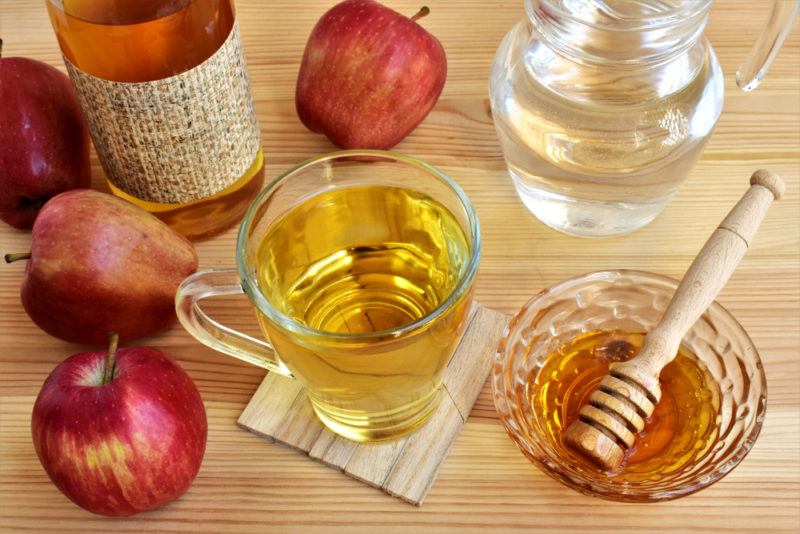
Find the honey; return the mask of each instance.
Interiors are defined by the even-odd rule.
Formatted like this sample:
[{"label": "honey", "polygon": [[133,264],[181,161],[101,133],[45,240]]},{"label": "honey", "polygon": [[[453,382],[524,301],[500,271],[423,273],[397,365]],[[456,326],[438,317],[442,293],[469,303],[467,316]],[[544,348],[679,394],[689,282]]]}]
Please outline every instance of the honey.
[{"label": "honey", "polygon": [[[47,7],[63,54],[70,63],[85,73],[104,80],[133,83],[161,80],[195,68],[214,54],[224,43],[234,27],[234,10],[231,0],[47,0]],[[227,229],[238,221],[264,182],[263,154],[259,148],[252,153],[249,168],[231,184],[212,195],[181,203],[165,203],[149,201],[126,193],[109,181],[112,192],[150,211],[178,231],[190,238],[206,237]]]},{"label": "honey", "polygon": [[[606,475],[628,482],[634,482],[657,479],[659,475],[674,472],[701,457],[712,448],[718,437],[718,417],[720,406],[720,390],[705,366],[682,345],[676,358],[663,369],[659,378],[663,396],[620,467]],[[581,407],[589,402],[589,397],[604,376],[608,374],[610,363],[625,361],[634,357],[641,347],[645,334],[617,331],[591,331],[577,337],[548,356],[529,384],[528,396],[533,413],[545,436],[560,455],[595,470],[600,469],[564,444],[564,432],[577,418]]]}]

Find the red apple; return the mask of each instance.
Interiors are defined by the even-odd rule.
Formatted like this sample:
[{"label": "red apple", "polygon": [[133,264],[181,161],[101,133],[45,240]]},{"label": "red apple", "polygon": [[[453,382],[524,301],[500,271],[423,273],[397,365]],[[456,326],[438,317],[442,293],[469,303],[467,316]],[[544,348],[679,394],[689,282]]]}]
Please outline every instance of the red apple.
[{"label": "red apple", "polygon": [[58,365],[46,380],[35,402],[31,423],[33,442],[41,464],[57,488],[78,505],[96,514],[115,516],[125,516],[159,507],[181,496],[194,480],[203,459],[207,434],[207,419],[200,394],[189,376],[175,362],[156,349],[139,347],[116,350],[116,339],[112,339],[110,352],[87,352],[74,355]]},{"label": "red apple", "polygon": [[38,212],[48,199],[66,190],[90,187],[89,141],[88,131],[80,111],[75,92],[66,75],[45,63],[21,57],[0,58],[0,219],[18,229],[30,229]]},{"label": "red apple", "polygon": [[30,253],[5,255],[6,262],[28,259],[21,291],[22,304],[33,321],[49,334],[67,341],[89,344],[103,344],[112,329],[126,342],[167,328],[176,321],[174,301],[176,290],[185,277],[197,270],[198,257],[191,243],[150,213],[126,201],[108,194],[82,189],[63,193],[47,202],[34,223]]},{"label": "red apple", "polygon": [[301,65],[296,90],[296,109],[301,120],[311,131],[324,133],[333,143],[342,148],[367,148],[388,149],[397,144],[416,128],[434,106],[445,84],[447,67],[445,52],[440,42],[417,23],[416,19],[429,13],[426,7],[411,19],[371,0],[347,0],[331,8],[316,24],[307,43]]}]

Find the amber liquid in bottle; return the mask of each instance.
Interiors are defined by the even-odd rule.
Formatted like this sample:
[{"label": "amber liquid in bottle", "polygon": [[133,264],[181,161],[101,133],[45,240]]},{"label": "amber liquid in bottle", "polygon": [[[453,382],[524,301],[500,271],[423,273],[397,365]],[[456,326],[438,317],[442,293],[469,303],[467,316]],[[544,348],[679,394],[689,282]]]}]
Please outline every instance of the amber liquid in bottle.
[{"label": "amber liquid in bottle", "polygon": [[[48,11],[62,51],[70,62],[85,72],[99,78],[120,82],[146,82],[170,77],[196,67],[215,53],[226,40],[234,24],[233,0],[62,0],[47,0]],[[146,209],[186,236],[195,239],[207,237],[229,228],[240,220],[251,200],[261,188],[264,178],[263,155],[260,149],[253,156],[252,164],[233,184],[209,197],[181,204],[164,204],[145,201],[123,192],[108,181],[113,193]]]},{"label": "amber liquid in bottle", "polygon": [[[676,358],[662,370],[660,377],[662,396],[653,413],[620,467],[607,475],[632,482],[648,480],[661,474],[676,471],[709,451],[718,438],[717,418],[720,407],[720,394],[718,386],[705,367],[690,351],[681,346]],[[533,412],[547,437],[562,456],[584,464],[593,469],[598,468],[564,445],[564,432],[577,419],[580,408],[589,402],[589,397],[604,376],[608,374],[610,363],[625,361],[634,357],[641,347],[644,337],[642,333],[592,331],[580,336],[563,346],[548,357],[530,385],[528,393]]]}]

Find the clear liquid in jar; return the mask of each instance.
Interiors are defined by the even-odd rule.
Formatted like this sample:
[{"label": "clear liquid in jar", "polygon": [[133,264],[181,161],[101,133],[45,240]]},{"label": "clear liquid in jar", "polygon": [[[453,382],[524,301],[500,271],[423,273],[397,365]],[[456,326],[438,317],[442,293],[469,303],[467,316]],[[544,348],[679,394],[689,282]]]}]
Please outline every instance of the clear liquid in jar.
[{"label": "clear liquid in jar", "polygon": [[490,84],[493,117],[510,174],[523,203],[545,224],[569,234],[592,237],[624,234],[645,225],[660,213],[699,158],[719,116],[723,97],[722,75],[712,48],[703,42],[669,65],[650,69],[618,70],[609,66],[581,64],[553,51],[533,34],[527,20],[512,27],[496,53]]}]

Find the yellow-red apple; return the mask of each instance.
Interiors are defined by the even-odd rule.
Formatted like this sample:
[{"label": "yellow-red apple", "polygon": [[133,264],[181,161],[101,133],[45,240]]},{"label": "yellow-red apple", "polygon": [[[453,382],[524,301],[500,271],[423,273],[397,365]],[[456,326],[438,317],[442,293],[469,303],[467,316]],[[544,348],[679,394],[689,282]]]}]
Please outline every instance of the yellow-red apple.
[{"label": "yellow-red apple", "polygon": [[113,338],[109,351],[87,352],[74,355],[58,365],[46,380],[35,402],[31,423],[33,442],[42,466],[58,489],[78,505],[94,513],[113,516],[124,516],[159,507],[181,496],[194,480],[203,459],[207,434],[207,419],[200,394],[189,376],[173,361],[160,351],[141,347],[117,349]]},{"label": "yellow-red apple", "polygon": [[346,0],[327,11],[315,26],[308,40],[300,68],[296,90],[296,106],[299,117],[310,130],[323,133],[336,145],[343,148],[364,148],[387,149],[397,144],[419,125],[434,106],[445,84],[447,65],[445,51],[438,40],[417,23],[416,19],[429,12],[425,7],[411,19],[372,0]]}]

